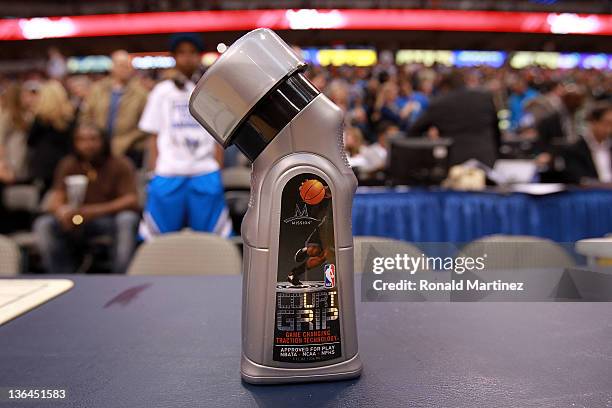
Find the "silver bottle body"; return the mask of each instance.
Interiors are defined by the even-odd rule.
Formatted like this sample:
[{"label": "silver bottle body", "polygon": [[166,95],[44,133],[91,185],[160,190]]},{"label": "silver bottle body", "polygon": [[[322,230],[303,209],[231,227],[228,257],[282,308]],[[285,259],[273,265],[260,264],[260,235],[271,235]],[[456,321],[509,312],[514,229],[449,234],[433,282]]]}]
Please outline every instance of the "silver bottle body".
[{"label": "silver bottle body", "polygon": [[[353,262],[353,243],[351,222],[352,200],[357,185],[357,181],[343,151],[342,132],[343,112],[325,96],[321,94],[316,97],[288,123],[253,162],[250,203],[242,225],[244,247],[241,374],[244,380],[251,383],[279,383],[329,380],[357,377],[362,370],[358,350],[356,323]],[[290,363],[275,361],[273,355],[276,292],[281,214],[281,197],[284,186],[293,177],[302,173],[310,173],[321,177],[334,192],[332,201],[336,260],[338,275],[338,298],[340,314],[341,357],[326,361],[303,363]]]}]

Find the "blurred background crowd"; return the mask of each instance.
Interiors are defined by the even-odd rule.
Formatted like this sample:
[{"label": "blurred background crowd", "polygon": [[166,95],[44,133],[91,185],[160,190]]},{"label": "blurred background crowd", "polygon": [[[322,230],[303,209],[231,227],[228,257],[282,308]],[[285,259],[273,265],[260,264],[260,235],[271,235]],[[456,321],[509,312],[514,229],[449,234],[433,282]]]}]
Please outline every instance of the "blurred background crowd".
[{"label": "blurred background crowd", "polygon": [[[556,70],[534,67],[521,69],[484,67],[450,68],[443,66],[424,67],[418,64],[395,65],[382,63],[370,68],[338,67],[312,67],[310,75],[314,83],[346,112],[345,145],[352,163],[364,180],[371,177],[373,172],[382,171],[377,181],[384,183],[390,136],[410,137],[449,138],[455,140],[450,159],[451,166],[474,158],[491,167],[499,157],[536,159],[545,178],[561,182],[574,183],[593,181],[610,182],[609,171],[594,172],[582,167],[577,168],[573,154],[584,135],[591,133],[589,115],[592,111],[605,109],[605,141],[609,139],[610,128],[609,105],[612,94],[612,76],[610,71],[588,70]],[[564,167],[554,166],[554,157],[564,157]]]},{"label": "blurred background crowd", "polygon": [[[476,130],[473,139],[485,142],[480,133],[488,133],[499,149],[479,155],[478,146],[466,140],[465,151],[451,160],[453,165],[474,157],[489,165],[502,156],[538,157],[542,166],[550,164],[550,158],[541,153],[559,153],[555,146],[575,144],[589,129],[588,114],[596,108],[604,108],[612,99],[612,71],[593,69],[552,69],[534,66],[517,69],[507,66],[496,68],[483,66],[456,68],[435,64],[431,66],[415,63],[398,65],[393,61],[391,53],[382,51],[382,62],[367,67],[310,65],[306,73],[309,80],[346,112],[345,147],[353,165],[365,178],[372,172],[386,168],[387,137],[397,135],[453,138],[471,123]],[[66,59],[56,50],[51,50],[47,71],[0,77],[0,88],[2,97],[0,131],[2,145],[1,178],[4,184],[28,182],[40,183],[43,193],[49,187],[58,161],[71,150],[71,136],[78,120],[93,120],[108,133],[115,154],[127,155],[138,170],[144,166],[146,134],[137,127],[149,93],[158,81],[176,76],[176,69],[134,70],[130,55],[120,49],[111,55],[112,67],[109,74],[67,74]],[[110,103],[103,89],[127,87],[130,100],[111,110],[98,104]],[[581,174],[558,174],[559,180],[576,183],[585,178],[610,182],[607,176],[585,172]],[[246,160],[230,151],[229,164],[246,164]],[[447,109],[436,117],[435,107],[449,99]],[[506,143],[521,144],[520,151],[510,150]]]},{"label": "blurred background crowd", "polygon": [[[484,169],[487,186],[500,181],[489,175],[499,159],[527,160],[537,169],[525,182],[537,182],[603,185],[612,183],[610,152],[612,132],[612,59],[606,54],[592,54],[605,62],[565,66],[537,60],[517,65],[508,57],[491,65],[487,58],[494,54],[477,54],[483,59],[465,64],[452,64],[443,51],[414,51],[410,59],[397,50],[360,46],[352,50],[346,44],[326,48],[325,52],[336,50],[338,60],[323,61],[316,48],[295,43],[295,51],[308,62],[307,78],[345,112],[344,147],[361,185],[450,185],[453,166]],[[114,51],[87,61],[58,46],[47,47],[43,66],[0,71],[0,186],[4,196],[0,207],[0,234],[35,231],[46,269],[75,271],[74,265],[54,261],[67,259],[66,243],[56,229],[70,230],[84,223],[93,228],[87,236],[122,231],[129,237],[116,246],[114,269],[124,272],[138,235],[145,239],[165,221],[150,222],[139,213],[147,204],[147,184],[159,170],[161,160],[177,168],[174,148],[158,140],[151,143],[151,134],[161,138],[162,129],[155,119],[164,93],[183,92],[187,99],[190,87],[223,50],[205,34],[173,34],[165,51],[146,57],[121,50],[121,40]],[[178,171],[190,177],[220,168],[249,170],[246,158],[234,148],[223,152],[211,144],[190,169]],[[230,198],[231,221],[220,221],[218,213],[208,230],[227,236],[239,233],[239,223],[246,207],[235,208]],[[66,177],[77,174],[86,175],[90,186],[77,211],[64,205],[73,199]],[[414,151],[400,151],[403,141],[425,142],[424,151],[434,158],[417,165]],[[112,226],[90,223],[112,214]],[[23,205],[25,190],[11,187],[29,186],[29,205]],[[430,172],[436,166],[442,166],[440,175]],[[190,223],[178,221],[175,231]],[[203,142],[197,141],[194,148],[203,150]],[[597,42],[610,44],[608,35]],[[48,212],[52,218],[38,217]],[[88,62],[100,65],[87,68]]]}]

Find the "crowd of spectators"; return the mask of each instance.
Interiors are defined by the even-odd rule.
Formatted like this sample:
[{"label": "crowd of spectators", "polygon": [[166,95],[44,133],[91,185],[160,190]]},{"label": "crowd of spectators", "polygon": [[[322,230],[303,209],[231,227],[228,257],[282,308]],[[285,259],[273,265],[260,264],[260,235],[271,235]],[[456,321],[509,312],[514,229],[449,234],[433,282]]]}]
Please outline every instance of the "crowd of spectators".
[{"label": "crowd of spectators", "polygon": [[[472,157],[489,166],[500,156],[503,143],[524,144],[520,158],[536,159],[541,172],[554,181],[576,183],[590,179],[610,184],[609,157],[598,159],[578,172],[567,160],[573,160],[575,147],[586,139],[590,141],[594,117],[590,113],[594,110],[604,110],[604,114],[599,120],[603,126],[610,121],[609,105],[612,97],[612,72],[580,69],[556,70],[534,67],[521,69],[481,67],[455,69],[444,66],[436,66],[380,64],[371,68],[353,67],[310,67],[309,75],[314,84],[346,111],[345,143],[351,164],[359,170],[363,178],[386,167],[386,148],[390,134],[396,133],[408,137],[451,138],[455,141],[450,160],[451,165],[461,163]],[[603,135],[600,145],[589,144],[593,151],[609,151],[609,135]]]},{"label": "crowd of spectators", "polygon": [[[200,128],[195,129],[187,110],[188,95],[201,71],[195,64],[201,51],[198,40],[184,38],[170,48],[177,58],[177,67],[163,72],[134,72],[127,52],[119,50],[112,54],[112,70],[106,75],[68,75],[62,64],[62,56],[55,51],[51,53],[47,72],[0,77],[0,191],[11,184],[32,184],[38,187],[48,215],[38,220],[36,230],[43,245],[43,260],[49,270],[74,269],[65,252],[66,231],[77,230],[82,222],[92,230],[136,235],[137,213],[144,205],[136,200],[138,174],[155,173],[149,188],[153,193],[140,226],[141,238],[187,226],[190,222],[190,193],[206,191],[199,184],[216,185],[212,196],[195,198],[214,201],[216,215],[203,222],[209,230],[228,235],[231,228],[224,214],[218,170],[223,164],[222,153]],[[389,139],[396,137],[452,138],[454,145],[450,159],[451,166],[474,158],[490,167],[500,155],[502,144],[509,141],[528,144],[521,154],[536,161],[542,174],[553,174],[552,180],[575,183],[587,180],[611,183],[610,140],[612,133],[612,72],[595,70],[554,70],[536,67],[522,69],[479,67],[455,69],[444,66],[396,65],[388,58],[371,67],[336,67],[310,66],[307,71],[308,78],[345,112],[344,140],[348,159],[363,180],[383,174],[388,162]],[[91,186],[80,208],[66,207],[69,200],[65,178],[72,174],[86,174]],[[183,191],[185,217],[173,220],[160,213],[167,204],[167,190]],[[0,233],[33,226],[21,224],[0,205]],[[176,126],[183,127],[185,147],[176,148]],[[170,113],[160,112],[167,98],[178,98]],[[232,154],[225,162],[246,164],[245,160]],[[120,269],[124,267],[129,255],[118,253]],[[54,266],[59,252],[65,262]],[[176,122],[162,122],[165,116]]]}]

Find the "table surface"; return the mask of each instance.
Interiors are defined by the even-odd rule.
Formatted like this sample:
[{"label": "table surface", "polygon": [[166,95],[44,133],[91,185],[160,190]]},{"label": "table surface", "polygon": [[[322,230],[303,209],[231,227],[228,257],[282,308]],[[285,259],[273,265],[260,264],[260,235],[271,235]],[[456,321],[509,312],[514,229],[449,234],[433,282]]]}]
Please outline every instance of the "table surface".
[{"label": "table surface", "polygon": [[[359,347],[365,370],[360,379],[340,382],[274,386],[254,386],[242,383],[239,377],[241,276],[172,277],[74,276],[75,287],[56,299],[0,327],[0,388],[66,388],[68,399],[60,403],[47,403],[43,406],[94,407],[306,406],[457,407],[612,407],[612,315],[610,303],[365,303],[358,300]],[[42,406],[21,401],[13,407]]]}]

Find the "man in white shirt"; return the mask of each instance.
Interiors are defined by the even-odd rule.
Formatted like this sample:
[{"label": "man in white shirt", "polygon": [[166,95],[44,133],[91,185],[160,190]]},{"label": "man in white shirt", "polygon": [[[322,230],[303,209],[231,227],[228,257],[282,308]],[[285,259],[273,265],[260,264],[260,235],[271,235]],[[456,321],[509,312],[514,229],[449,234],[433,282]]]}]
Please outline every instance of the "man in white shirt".
[{"label": "man in white shirt", "polygon": [[378,124],[376,131],[377,141],[366,147],[362,153],[367,165],[362,166],[364,171],[373,173],[384,169],[387,165],[389,138],[399,132],[399,128],[394,124],[388,121],[383,121]]},{"label": "man in white shirt", "polygon": [[147,202],[139,231],[141,238],[147,240],[158,234],[179,231],[183,228],[188,227],[196,231],[211,232],[227,237],[232,233],[232,225],[224,198],[224,193],[219,170],[222,159],[222,150],[215,142],[212,136],[193,119],[189,112],[188,105],[190,96],[195,86],[200,65],[200,55],[204,48],[199,35],[188,33],[172,35],[170,46],[171,52],[176,62],[176,77],[160,82],[151,92],[139,124],[139,129],[150,134],[148,165],[155,173],[147,188]]},{"label": "man in white shirt", "polygon": [[567,149],[563,156],[565,169],[563,170],[565,181],[571,183],[582,183],[590,180],[603,183],[612,183],[612,161],[611,157],[612,141],[612,105],[608,102],[603,102],[594,106],[591,110],[588,116],[588,126],[583,135],[583,138]]}]

